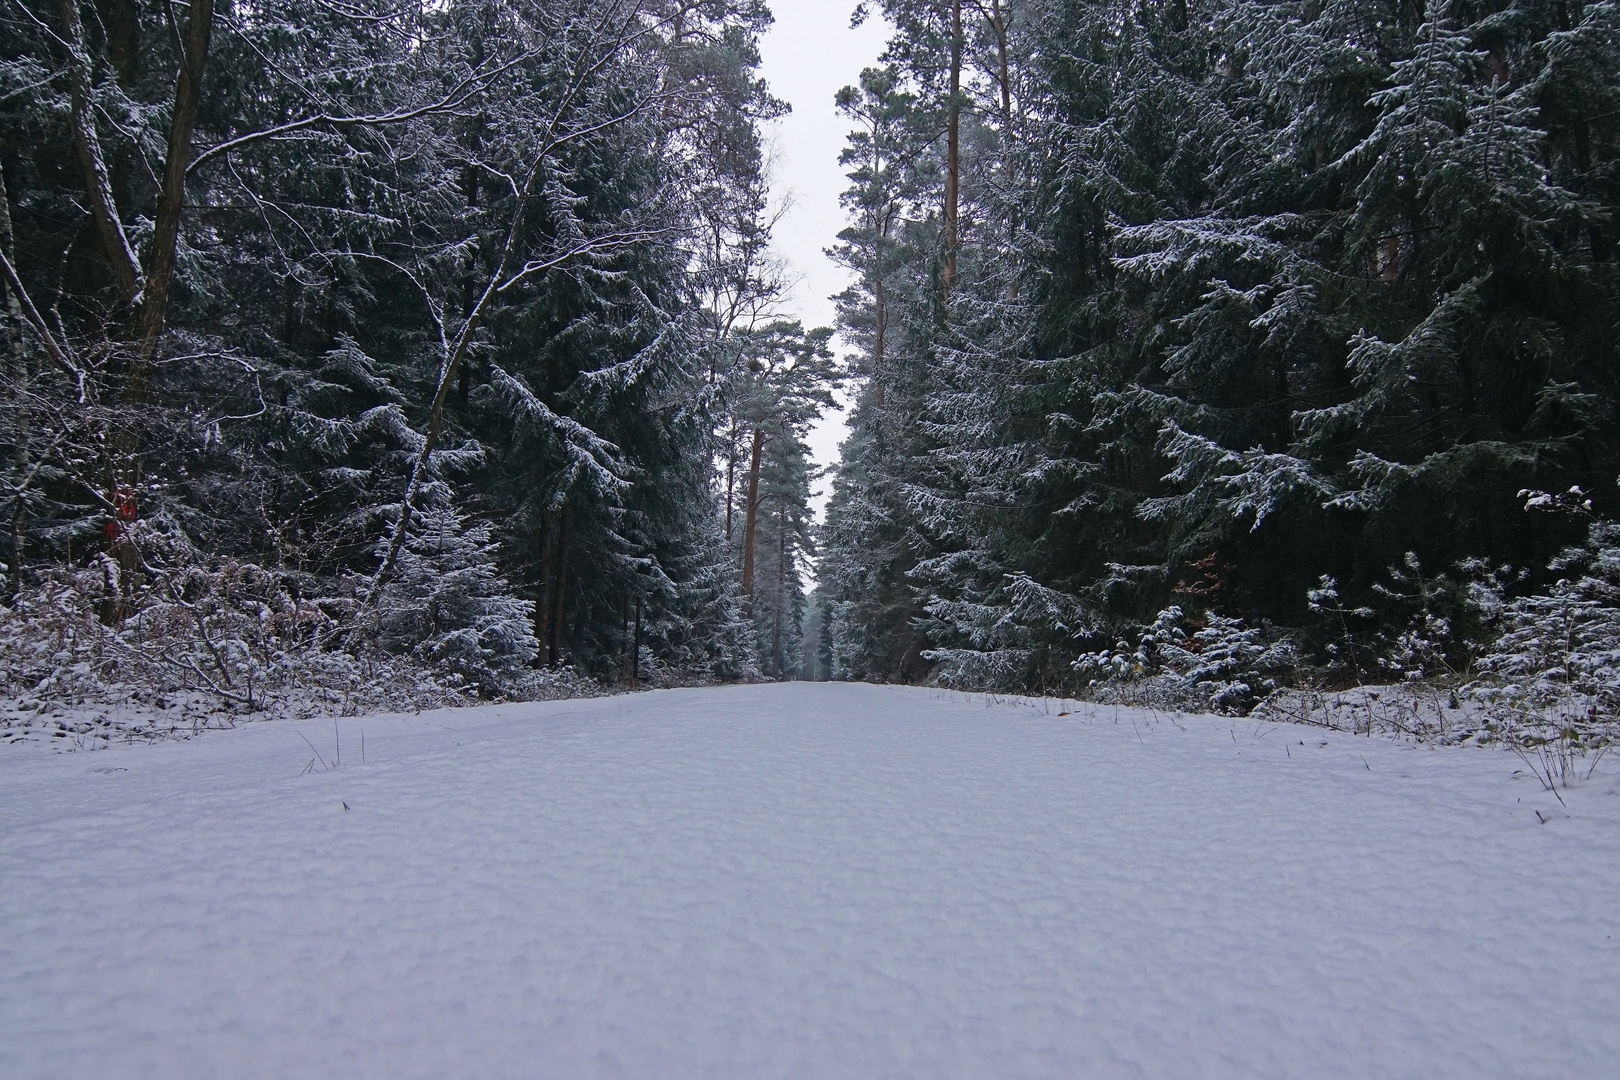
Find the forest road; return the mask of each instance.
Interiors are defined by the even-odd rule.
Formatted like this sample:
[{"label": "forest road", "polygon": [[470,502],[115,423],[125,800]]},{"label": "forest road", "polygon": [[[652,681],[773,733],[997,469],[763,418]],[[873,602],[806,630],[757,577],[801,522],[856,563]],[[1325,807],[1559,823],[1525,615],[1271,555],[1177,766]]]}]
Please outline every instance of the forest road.
[{"label": "forest road", "polygon": [[1594,1078],[1620,1075],[1620,762],[1556,799],[1502,750],[1419,747],[1304,728],[852,684],[784,684],[685,690],[389,717],[253,724],[183,742],[70,754],[29,746],[0,754],[0,1076],[33,1077],[1035,1077]]}]

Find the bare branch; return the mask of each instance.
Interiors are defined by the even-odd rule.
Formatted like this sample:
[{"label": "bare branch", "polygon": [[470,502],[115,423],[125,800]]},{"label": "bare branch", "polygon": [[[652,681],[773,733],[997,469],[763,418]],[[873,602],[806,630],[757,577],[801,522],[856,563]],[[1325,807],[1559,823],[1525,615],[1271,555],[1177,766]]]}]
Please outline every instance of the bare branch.
[{"label": "bare branch", "polygon": [[8,288],[18,300],[26,320],[40,338],[51,360],[74,380],[79,393],[80,403],[84,401],[84,373],[77,365],[70,346],[57,340],[50,327],[38,311],[11,262],[4,252],[0,252],[0,270],[4,275]]},{"label": "bare branch", "polygon": [[495,287],[495,293],[503,293],[527,278],[583,256],[601,254],[625,249],[671,233],[670,229],[653,229],[607,234],[568,247],[546,258],[529,261],[505,281]]},{"label": "bare branch", "polygon": [[361,127],[397,124],[458,108],[486,89],[492,80],[522,62],[527,56],[518,56],[485,71],[467,76],[441,98],[421,105],[380,114],[340,115],[323,113],[247,134],[220,143],[197,155],[190,163],[190,169],[194,170],[216,157],[255,143],[319,127]]}]

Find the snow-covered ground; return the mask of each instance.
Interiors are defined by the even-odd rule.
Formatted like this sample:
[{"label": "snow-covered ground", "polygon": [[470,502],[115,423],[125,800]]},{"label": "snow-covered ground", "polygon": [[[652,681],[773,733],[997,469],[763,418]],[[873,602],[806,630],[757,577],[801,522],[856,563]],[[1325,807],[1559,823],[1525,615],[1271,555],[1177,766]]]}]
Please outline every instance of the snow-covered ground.
[{"label": "snow-covered ground", "polygon": [[1005,703],[917,689],[790,683],[340,721],[341,766],[332,721],[264,723],[183,742],[64,754],[29,745],[0,753],[0,1074],[9,1077],[1348,1077],[1612,1077],[1620,1074],[1620,782],[1612,759],[1560,805],[1505,751],[1419,747],[1286,725]]}]

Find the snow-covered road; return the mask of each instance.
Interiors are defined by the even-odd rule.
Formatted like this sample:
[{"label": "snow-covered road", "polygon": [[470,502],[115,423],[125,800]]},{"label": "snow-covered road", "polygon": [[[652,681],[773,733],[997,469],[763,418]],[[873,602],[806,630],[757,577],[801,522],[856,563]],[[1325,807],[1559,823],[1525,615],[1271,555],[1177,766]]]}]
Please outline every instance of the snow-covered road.
[{"label": "snow-covered road", "polygon": [[1250,722],[1000,704],[919,689],[789,683],[342,721],[339,767],[332,722],[264,723],[180,743],[68,754],[18,747],[0,757],[0,1077],[706,1077],[1603,1078],[1620,1076],[1620,787],[1613,758],[1562,807],[1507,752],[1419,747]]}]

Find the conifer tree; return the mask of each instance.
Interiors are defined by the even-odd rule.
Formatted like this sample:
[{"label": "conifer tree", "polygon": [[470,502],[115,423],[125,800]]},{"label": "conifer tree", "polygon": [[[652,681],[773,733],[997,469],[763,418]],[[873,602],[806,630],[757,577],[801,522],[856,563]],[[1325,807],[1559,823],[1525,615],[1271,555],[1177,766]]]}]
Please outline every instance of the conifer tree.
[{"label": "conifer tree", "polygon": [[[1044,3],[994,6],[965,40],[962,221],[949,297],[925,287],[944,256],[929,210],[940,189],[948,9],[885,4],[896,31],[888,75],[844,96],[863,128],[849,144],[851,228],[840,251],[860,276],[844,302],[846,331],[865,356],[883,358],[858,398],[829,509],[821,571],[839,676],[943,680],[1009,688],[1061,683],[1075,658],[1129,637],[1172,604],[1239,630],[1314,639],[1311,591],[1331,576],[1343,607],[1387,623],[1392,641],[1404,616],[1379,593],[1408,552],[1431,567],[1474,556],[1540,570],[1574,535],[1568,523],[1512,513],[1520,488],[1601,490],[1620,462],[1612,435],[1614,346],[1620,286],[1613,237],[1616,64],[1613,5],[1309,3]],[[879,104],[903,96],[891,145],[913,147],[904,182],[879,186],[869,162]],[[889,193],[903,207],[897,237],[879,259],[871,210]],[[883,283],[884,345],[872,348],[877,281]]]},{"label": "conifer tree", "polygon": [[487,523],[468,524],[451,506],[438,506],[427,509],[413,526],[399,557],[399,571],[386,583],[376,608],[377,640],[385,651],[412,656],[452,677],[454,682],[486,697],[523,693],[539,645],[531,629],[534,604],[514,597],[497,567],[498,551]]}]

